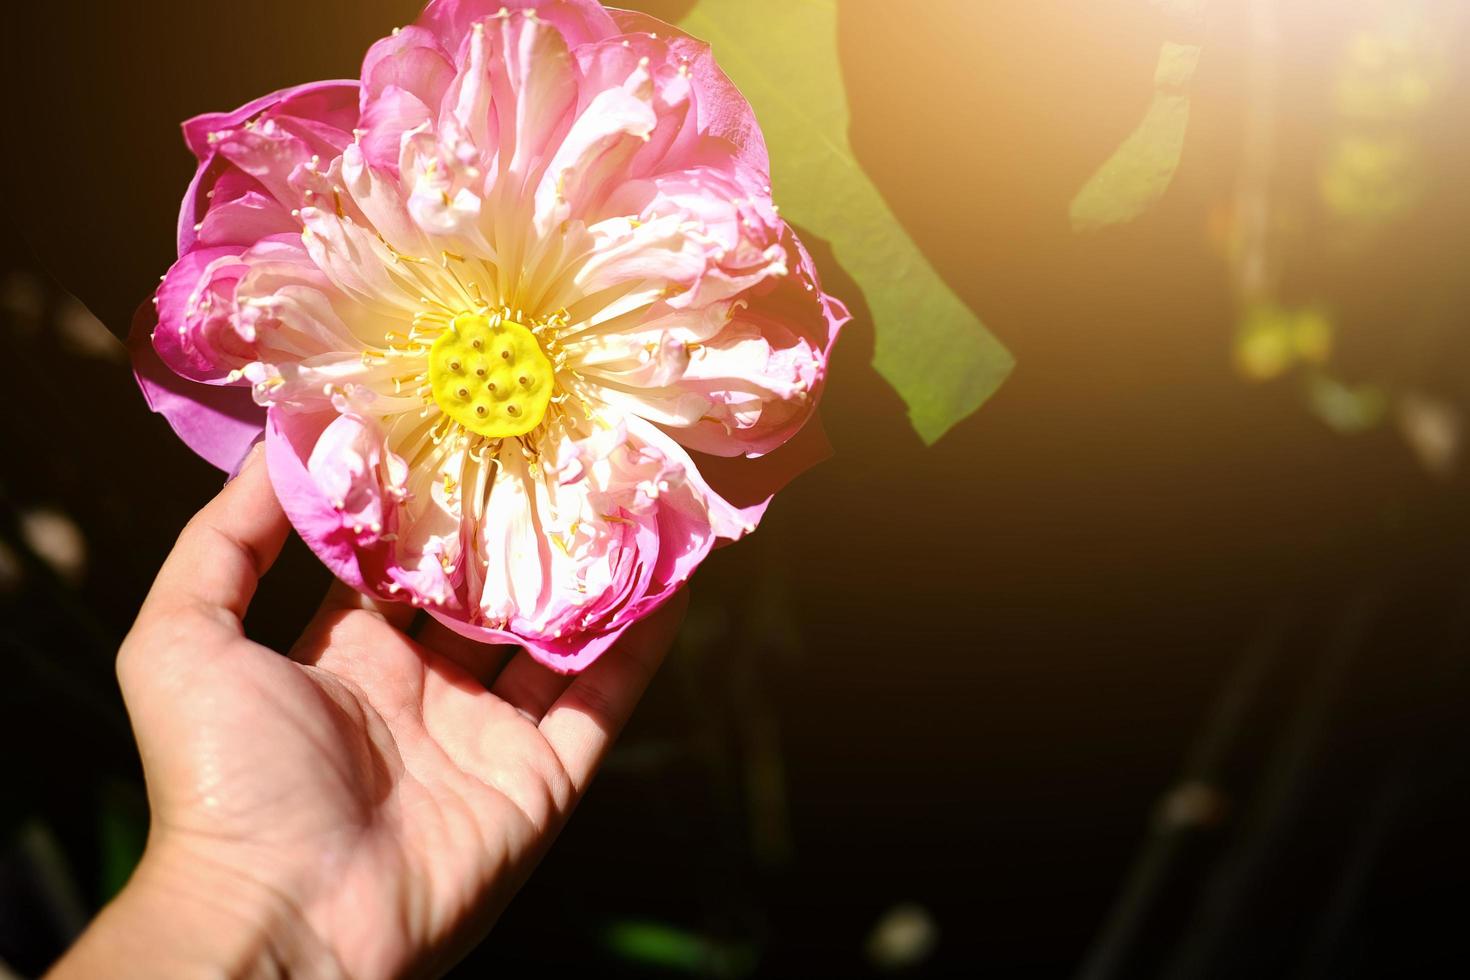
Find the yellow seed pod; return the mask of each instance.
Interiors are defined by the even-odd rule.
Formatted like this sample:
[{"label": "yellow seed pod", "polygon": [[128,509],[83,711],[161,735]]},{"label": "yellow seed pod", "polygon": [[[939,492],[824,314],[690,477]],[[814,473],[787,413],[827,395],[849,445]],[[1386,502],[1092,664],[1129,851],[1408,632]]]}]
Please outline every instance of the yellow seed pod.
[{"label": "yellow seed pod", "polygon": [[456,316],[449,329],[437,338],[429,350],[429,382],[435,402],[449,416],[470,431],[489,438],[515,437],[531,431],[542,421],[554,390],[554,369],[532,333],[525,325],[504,319],[494,324],[484,316],[469,313]]}]

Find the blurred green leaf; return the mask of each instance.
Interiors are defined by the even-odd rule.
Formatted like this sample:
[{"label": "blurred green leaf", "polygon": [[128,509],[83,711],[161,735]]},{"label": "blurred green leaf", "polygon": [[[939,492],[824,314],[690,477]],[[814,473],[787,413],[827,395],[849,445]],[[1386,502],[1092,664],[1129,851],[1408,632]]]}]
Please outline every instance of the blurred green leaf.
[{"label": "blurred green leaf", "polygon": [[1406,133],[1375,133],[1371,135],[1345,135],[1338,138],[1329,154],[1322,174],[1320,187],[1323,200],[1330,209],[1341,217],[1366,222],[1385,222],[1404,216],[1418,203],[1423,191],[1423,182],[1421,154],[1415,140]]},{"label": "blurred green leaf", "polygon": [[1320,372],[1315,372],[1308,376],[1306,392],[1309,406],[1320,419],[1337,432],[1350,435],[1367,431],[1381,424],[1388,409],[1388,396],[1381,387],[1373,384],[1349,385]]},{"label": "blurred green leaf", "polygon": [[1092,232],[1134,220],[1153,206],[1162,196],[1172,182],[1180,160],[1190,114],[1190,89],[1201,51],[1200,44],[1180,41],[1181,36],[1197,37],[1202,31],[1207,0],[1153,0],[1153,5],[1170,20],[1175,39],[1165,41],[1160,48],[1154,75],[1154,94],[1141,122],[1087,181],[1072,200],[1069,213],[1074,232]]},{"label": "blurred green leaf", "polygon": [[121,780],[111,780],[103,788],[99,820],[100,893],[104,902],[118,894],[131,876],[142,855],[147,835],[148,813],[146,801],[141,785]]},{"label": "blurred green leaf", "polygon": [[754,967],[755,951],[747,945],[730,946],[713,941],[702,936],[667,924],[643,920],[626,920],[611,924],[604,932],[605,943],[612,953],[622,959],[645,965],[694,974],[723,977],[744,975]]},{"label": "blurred green leaf", "polygon": [[905,401],[911,423],[926,443],[932,443],[991,396],[1014,366],[1012,356],[947,285],[905,231],[856,160],[847,138],[849,113],[836,44],[836,7],[833,0],[704,0],[683,17],[680,26],[712,45],[716,59],[753,105],[771,153],[777,199],[788,219],[829,242],[838,262],[862,290],[875,322],[874,366]]},{"label": "blurred green leaf", "polygon": [[1142,121],[1072,199],[1069,214],[1074,231],[1089,232],[1132,221],[1153,206],[1170,186],[1179,164],[1190,113],[1189,87],[1201,50],[1198,45],[1167,42],[1162,45],[1155,74],[1155,93]]},{"label": "blurred green leaf", "polygon": [[1295,359],[1289,331],[1289,321],[1275,306],[1258,306],[1248,310],[1236,335],[1233,352],[1236,369],[1246,380],[1265,381],[1278,377],[1292,367]]},{"label": "blurred green leaf", "polygon": [[1452,9],[1433,0],[1399,0],[1391,4],[1364,5],[1349,12],[1359,23],[1348,38],[1342,53],[1333,95],[1337,110],[1342,117],[1361,123],[1395,125],[1419,120],[1445,91],[1451,80],[1453,42]]},{"label": "blurred green leaf", "polygon": [[1320,365],[1327,361],[1332,351],[1334,331],[1332,322],[1326,311],[1314,306],[1290,309],[1271,302],[1256,302],[1244,311],[1234,344],[1234,359],[1237,371],[1248,380],[1265,381],[1278,377],[1299,363]]},{"label": "blurred green leaf", "polygon": [[611,950],[624,959],[694,972],[701,971],[707,959],[708,946],[701,938],[660,923],[630,921],[617,923],[609,927],[606,933],[606,942]]}]

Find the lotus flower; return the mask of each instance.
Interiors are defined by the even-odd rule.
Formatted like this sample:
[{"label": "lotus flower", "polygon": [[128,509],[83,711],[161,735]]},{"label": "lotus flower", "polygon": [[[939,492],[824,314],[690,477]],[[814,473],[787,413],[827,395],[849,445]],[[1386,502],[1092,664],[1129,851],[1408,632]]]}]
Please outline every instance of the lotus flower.
[{"label": "lotus flower", "polygon": [[435,0],[415,22],[370,47],[358,81],[324,81],[274,93],[234,111],[190,119],[183,132],[200,165],[181,207],[176,261],[133,327],[136,371],[149,402],[200,455],[228,471],[263,434],[269,473],[284,510],[305,541],[337,576],[368,595],[415,603],[464,636],[519,645],[556,671],[577,672],[680,587],[716,542],[752,531],[781,480],[810,461],[796,443],[766,460],[809,420],[823,384],[827,354],[848,313],[820,288],[812,260],[771,203],[766,148],[750,107],[713,61],[708,47],[645,15],[605,9],[588,0]]}]

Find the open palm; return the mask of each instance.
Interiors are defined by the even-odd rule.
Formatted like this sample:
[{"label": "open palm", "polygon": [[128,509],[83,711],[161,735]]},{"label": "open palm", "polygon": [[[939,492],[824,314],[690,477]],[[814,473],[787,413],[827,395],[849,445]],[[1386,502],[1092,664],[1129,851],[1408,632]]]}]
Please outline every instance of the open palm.
[{"label": "open palm", "polygon": [[258,581],[289,532],[257,453],[237,478],[189,524],[163,569],[119,657],[119,676],[142,753],[154,816],[149,845],[159,876],[204,883],[211,900],[257,908],[257,897],[289,924],[288,956],[305,956],[356,977],[432,972],[449,964],[489,927],[564,822],[661,659],[679,619],[679,608],[661,611],[575,680],[554,673],[514,649],[478,646],[431,622],[410,637],[413,608],[382,607],[338,585],[287,658],[245,639],[240,621]]}]

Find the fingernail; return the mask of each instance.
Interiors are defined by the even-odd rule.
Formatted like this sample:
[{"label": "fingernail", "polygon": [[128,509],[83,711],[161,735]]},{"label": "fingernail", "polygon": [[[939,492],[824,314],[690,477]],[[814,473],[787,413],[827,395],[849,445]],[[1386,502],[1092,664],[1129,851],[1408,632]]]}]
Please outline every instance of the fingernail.
[{"label": "fingernail", "polygon": [[227,477],[225,483],[227,485],[240,475],[255,457],[261,454],[264,448],[263,440],[255,443],[247,452],[233,471]]}]

